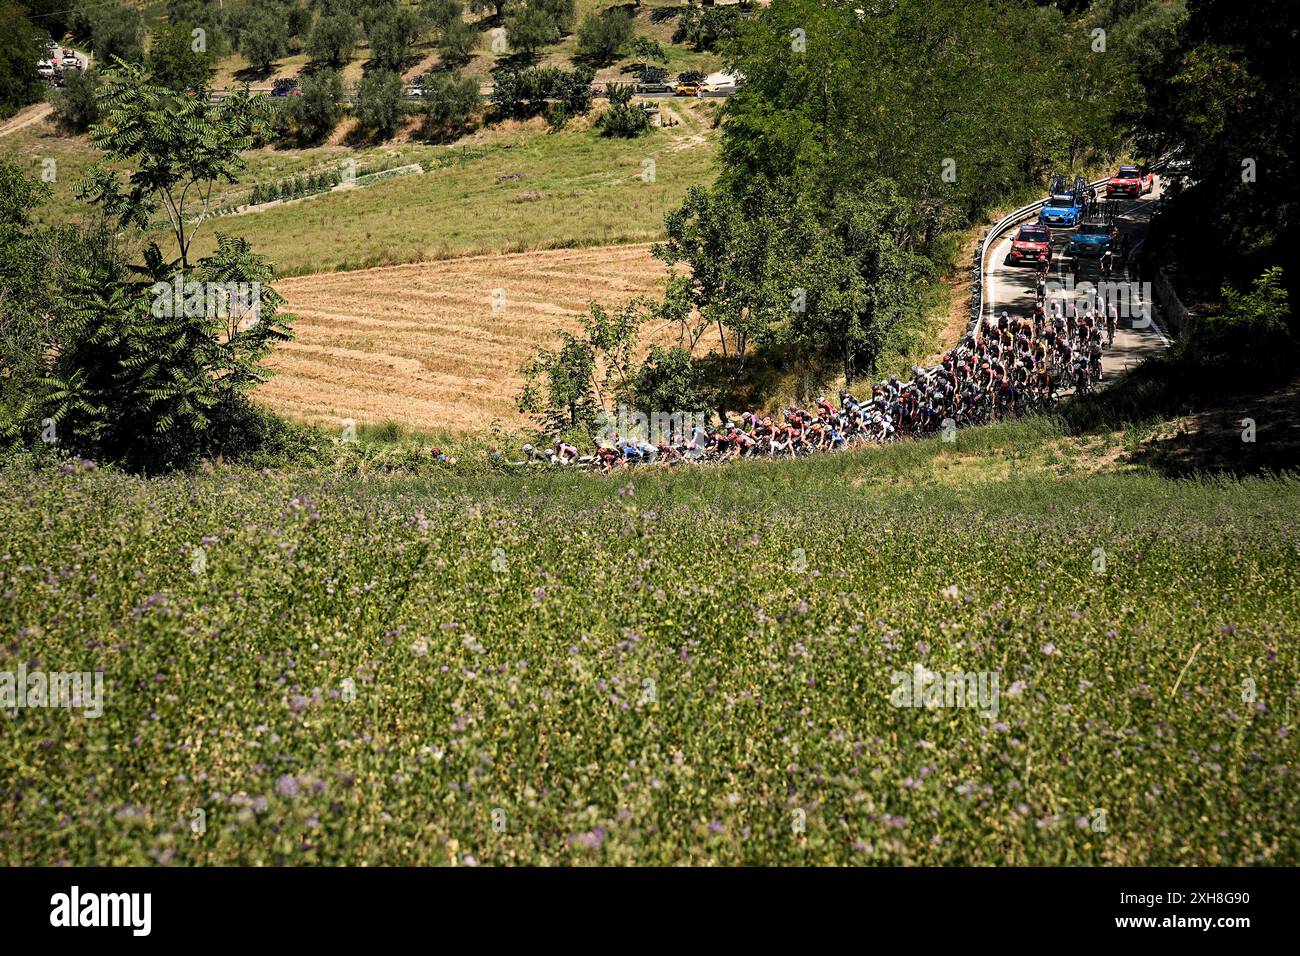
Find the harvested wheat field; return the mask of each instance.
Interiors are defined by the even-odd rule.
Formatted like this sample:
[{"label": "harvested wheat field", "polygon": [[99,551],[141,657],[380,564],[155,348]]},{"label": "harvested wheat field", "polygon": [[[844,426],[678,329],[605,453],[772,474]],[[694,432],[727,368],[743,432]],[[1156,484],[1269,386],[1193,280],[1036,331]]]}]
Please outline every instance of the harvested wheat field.
[{"label": "harvested wheat field", "polygon": [[349,419],[361,424],[393,420],[413,428],[480,429],[496,419],[509,426],[524,422],[513,403],[523,383],[517,369],[541,346],[556,343],[555,329],[576,330],[590,300],[612,307],[639,295],[661,293],[666,277],[665,266],[651,257],[648,244],[642,244],[472,257],[289,278],[275,284],[296,319],[296,339],[277,348],[269,365],[278,373],[257,390],[259,398],[277,410],[303,420],[337,424]]}]

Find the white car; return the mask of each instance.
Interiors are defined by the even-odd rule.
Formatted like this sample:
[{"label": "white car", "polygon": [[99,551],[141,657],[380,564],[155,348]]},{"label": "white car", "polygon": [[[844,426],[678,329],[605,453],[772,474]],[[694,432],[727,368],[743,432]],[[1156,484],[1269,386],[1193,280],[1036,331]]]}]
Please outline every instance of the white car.
[{"label": "white car", "polygon": [[53,76],[55,72],[55,68],[51,60],[40,60],[37,65],[38,74],[43,77],[48,78]]},{"label": "white car", "polygon": [[61,63],[64,68],[80,68],[80,60],[74,51],[70,50],[64,50]]}]

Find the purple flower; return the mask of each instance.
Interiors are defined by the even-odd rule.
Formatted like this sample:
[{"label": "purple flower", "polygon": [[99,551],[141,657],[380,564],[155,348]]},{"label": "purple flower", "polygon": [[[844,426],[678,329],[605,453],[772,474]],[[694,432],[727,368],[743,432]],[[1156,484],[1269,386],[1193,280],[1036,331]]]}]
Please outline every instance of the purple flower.
[{"label": "purple flower", "polygon": [[300,789],[299,783],[296,777],[286,774],[279,778],[276,785],[277,792],[282,796],[290,799],[297,798]]}]

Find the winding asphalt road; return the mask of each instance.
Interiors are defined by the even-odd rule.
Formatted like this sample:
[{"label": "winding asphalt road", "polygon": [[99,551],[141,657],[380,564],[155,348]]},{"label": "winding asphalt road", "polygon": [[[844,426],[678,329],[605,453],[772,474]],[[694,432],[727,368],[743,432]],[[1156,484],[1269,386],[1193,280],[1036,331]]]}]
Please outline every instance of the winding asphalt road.
[{"label": "winding asphalt road", "polygon": [[[990,245],[984,268],[985,315],[995,317],[1005,310],[1014,317],[1032,317],[1035,300],[1035,271],[1029,266],[1004,264],[1017,228],[1013,227],[998,241]],[[1117,375],[1139,364],[1152,354],[1168,347],[1169,341],[1159,324],[1159,316],[1152,302],[1149,322],[1139,317],[1131,323],[1122,317],[1119,321],[1114,344],[1104,353],[1102,386],[1115,380]],[[1157,174],[1152,192],[1137,200],[1120,200],[1119,229],[1128,237],[1130,250],[1143,240],[1163,186],[1161,178]],[[1056,229],[1054,235],[1051,278],[1065,284],[1063,249],[1072,230]],[[1098,282],[1097,261],[1084,259],[1077,282]],[[1137,280],[1126,265],[1112,280],[1117,282]],[[1139,295],[1134,295],[1136,312]]]}]

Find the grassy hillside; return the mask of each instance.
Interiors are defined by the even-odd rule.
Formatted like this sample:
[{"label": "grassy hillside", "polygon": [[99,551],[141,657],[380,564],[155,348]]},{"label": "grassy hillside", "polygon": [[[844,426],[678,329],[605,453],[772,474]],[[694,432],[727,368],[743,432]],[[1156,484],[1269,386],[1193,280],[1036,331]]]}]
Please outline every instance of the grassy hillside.
[{"label": "grassy hillside", "polygon": [[[663,105],[681,124],[631,141],[600,138],[584,120],[551,134],[541,120],[484,129],[448,147],[409,142],[359,148],[329,146],[300,150],[258,149],[245,154],[249,165],[238,184],[220,184],[214,191],[213,206],[246,202],[254,182],[268,184],[356,161],[358,173],[420,162],[429,172],[209,222],[194,249],[204,255],[214,247],[216,231],[244,235],[284,276],[475,253],[607,244],[660,238],[665,214],[679,203],[688,188],[713,181],[718,130],[713,128],[717,101],[674,100]],[[4,138],[6,154],[40,172],[43,159],[56,160],[51,201],[36,211],[40,223],[74,220],[88,215],[88,207],[76,198],[76,184],[100,157],[85,137],[63,136],[46,122],[20,130]],[[645,160],[654,161],[654,181],[643,178]],[[522,193],[541,193],[541,198],[520,199]]]},{"label": "grassy hillside", "polygon": [[[1071,440],[1045,419],[962,432],[954,446],[932,441],[797,463],[637,474],[611,481],[568,473],[352,479],[337,471],[213,471],[149,482],[102,470],[3,470],[0,668],[104,669],[106,689],[101,719],[30,708],[0,723],[0,761],[10,794],[0,805],[3,863],[498,863],[513,862],[761,863],[1296,864],[1298,663],[1292,648],[1300,615],[1300,482],[1290,478],[1172,480],[1135,462],[1146,429]],[[998,695],[981,708],[893,707],[894,677],[916,667],[997,677]],[[201,808],[207,832],[190,829]]]}]

